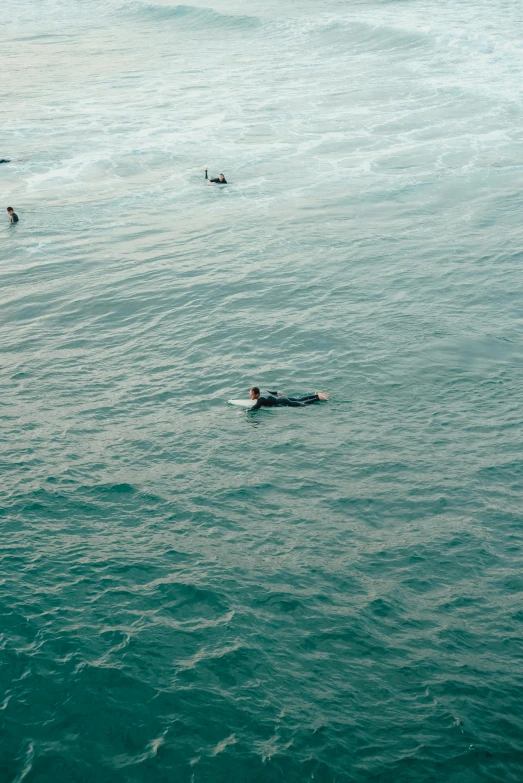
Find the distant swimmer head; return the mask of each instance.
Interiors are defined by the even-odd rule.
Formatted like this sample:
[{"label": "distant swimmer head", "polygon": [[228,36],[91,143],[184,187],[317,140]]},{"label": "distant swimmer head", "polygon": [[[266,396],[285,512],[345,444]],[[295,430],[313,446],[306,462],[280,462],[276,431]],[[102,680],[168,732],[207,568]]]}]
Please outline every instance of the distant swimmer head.
[{"label": "distant swimmer head", "polygon": [[255,400],[257,400],[260,395],[260,389],[257,387],[252,387],[250,391],[250,399]]},{"label": "distant swimmer head", "polygon": [[11,207],[7,207],[7,210],[6,210],[9,215],[10,213],[10,215],[14,213],[14,209]]},{"label": "distant swimmer head", "polygon": [[223,173],[220,173],[218,178],[220,181],[221,182],[225,181],[225,178]]}]

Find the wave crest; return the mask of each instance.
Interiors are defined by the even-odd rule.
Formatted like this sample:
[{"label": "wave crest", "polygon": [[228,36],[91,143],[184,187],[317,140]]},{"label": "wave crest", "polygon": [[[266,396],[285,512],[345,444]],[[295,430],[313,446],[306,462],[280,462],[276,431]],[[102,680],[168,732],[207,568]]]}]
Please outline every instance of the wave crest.
[{"label": "wave crest", "polygon": [[211,8],[187,5],[177,5],[171,6],[150,2],[143,2],[139,0],[132,0],[121,5],[121,11],[126,12],[131,15],[144,17],[155,20],[171,20],[181,23],[185,28],[194,29],[217,29],[224,30],[239,29],[243,30],[261,27],[261,20],[253,16],[223,14]]}]

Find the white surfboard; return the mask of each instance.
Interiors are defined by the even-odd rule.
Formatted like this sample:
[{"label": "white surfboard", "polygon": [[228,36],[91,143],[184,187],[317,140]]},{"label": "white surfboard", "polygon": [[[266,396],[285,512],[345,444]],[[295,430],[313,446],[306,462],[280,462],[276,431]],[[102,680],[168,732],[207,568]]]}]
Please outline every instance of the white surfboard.
[{"label": "white surfboard", "polygon": [[251,408],[255,403],[255,401],[251,399],[232,399],[227,401],[229,402],[227,403],[240,407],[247,408]]}]

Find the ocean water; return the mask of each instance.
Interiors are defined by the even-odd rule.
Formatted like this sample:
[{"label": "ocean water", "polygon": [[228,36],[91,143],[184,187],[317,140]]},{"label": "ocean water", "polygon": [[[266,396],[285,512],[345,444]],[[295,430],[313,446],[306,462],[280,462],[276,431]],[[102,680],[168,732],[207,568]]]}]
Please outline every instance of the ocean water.
[{"label": "ocean water", "polygon": [[[18,160],[0,167],[2,209],[12,204],[21,219],[15,227],[0,219],[0,517],[0,783],[361,783],[523,781],[523,464],[522,449],[523,337],[523,14],[514,0],[324,0],[218,0],[176,5],[173,0],[21,0],[2,12],[1,156]],[[253,384],[295,393],[326,389],[331,400],[318,406],[247,413],[227,405],[227,398],[245,396]],[[204,185],[203,166],[231,181],[224,189]]]}]

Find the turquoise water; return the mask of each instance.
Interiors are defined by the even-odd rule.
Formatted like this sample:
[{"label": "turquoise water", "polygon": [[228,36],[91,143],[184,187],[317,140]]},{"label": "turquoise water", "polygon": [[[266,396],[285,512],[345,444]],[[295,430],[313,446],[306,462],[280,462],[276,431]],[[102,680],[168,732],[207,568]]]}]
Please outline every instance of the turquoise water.
[{"label": "turquoise water", "polygon": [[[1,20],[6,61],[0,157],[28,158],[0,168],[3,206],[13,205],[21,223],[0,226],[1,465],[0,678],[0,782],[5,783],[175,783],[513,781],[523,780],[523,475],[521,411],[523,380],[523,109],[523,18],[518,4],[508,0],[379,2],[225,0],[212,7],[137,0],[22,0]],[[252,384],[298,393],[326,389],[329,404],[251,414],[226,405],[227,398],[244,397]],[[204,186],[202,166],[229,178],[227,189]]]}]

